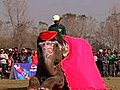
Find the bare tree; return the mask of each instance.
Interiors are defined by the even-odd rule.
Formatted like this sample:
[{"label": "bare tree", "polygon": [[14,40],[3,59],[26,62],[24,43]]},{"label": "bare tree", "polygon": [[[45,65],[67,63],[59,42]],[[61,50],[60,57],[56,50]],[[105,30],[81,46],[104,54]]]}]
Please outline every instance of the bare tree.
[{"label": "bare tree", "polygon": [[20,48],[24,45],[22,44],[25,44],[27,40],[27,34],[28,36],[27,31],[27,29],[30,27],[31,23],[31,22],[27,16],[26,9],[27,11],[27,6],[25,0],[5,0],[3,1],[5,8],[6,13],[6,17],[7,17],[9,22],[11,23],[13,34],[12,38],[13,42],[13,46],[15,46],[19,48]]},{"label": "bare tree", "polygon": [[69,35],[79,37],[83,37],[85,34],[87,25],[87,21],[88,17],[85,16],[87,15],[79,15],[77,16],[76,14],[66,13],[68,14],[64,14],[63,17],[62,22],[66,27],[68,32],[67,32]]},{"label": "bare tree", "polygon": [[76,17],[78,17],[74,14],[68,13],[66,14],[64,14],[62,18],[63,18],[62,21],[62,22],[65,26],[67,30],[67,33],[72,36],[76,36],[77,29],[76,26],[77,28],[76,24],[77,26]]},{"label": "bare tree", "polygon": [[114,49],[117,49],[119,52],[120,48],[120,14],[118,11],[117,13],[115,9],[114,13],[110,13],[112,14],[107,18],[106,23],[106,31],[108,31],[107,34],[108,32],[108,36],[106,37],[110,37],[108,39],[110,47]]},{"label": "bare tree", "polygon": [[74,14],[68,13],[66,14],[65,15],[64,13],[62,22],[66,27],[69,35],[79,37],[83,37],[89,41],[90,43],[94,43],[96,41],[95,38],[96,40],[96,35],[95,35],[98,30],[98,27],[97,20],[90,16],[90,17],[85,16],[87,15],[78,15],[78,16]]}]

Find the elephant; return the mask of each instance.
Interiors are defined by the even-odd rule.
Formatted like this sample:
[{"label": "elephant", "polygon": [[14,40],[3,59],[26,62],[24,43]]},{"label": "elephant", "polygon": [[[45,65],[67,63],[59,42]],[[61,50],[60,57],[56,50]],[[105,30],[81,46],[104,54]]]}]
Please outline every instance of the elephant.
[{"label": "elephant", "polygon": [[47,31],[45,32],[41,32],[38,38],[37,43],[38,56],[39,60],[38,62],[37,71],[35,77],[31,78],[30,82],[29,83],[29,87],[27,88],[35,88],[39,90],[108,90],[103,82],[103,80],[96,65],[95,61],[93,57],[92,47],[91,46],[85,39],[81,38],[72,37],[68,35],[62,36],[58,33],[54,31]]},{"label": "elephant", "polygon": [[69,90],[64,74],[63,69],[62,71],[61,65],[60,63],[66,53],[66,44],[67,44],[61,35],[57,34],[59,35],[55,36],[52,40],[43,40],[39,37],[38,36],[37,43],[38,59],[37,71],[35,76],[31,78],[31,80],[29,82],[28,90],[32,90],[32,88],[36,89],[41,90]]}]

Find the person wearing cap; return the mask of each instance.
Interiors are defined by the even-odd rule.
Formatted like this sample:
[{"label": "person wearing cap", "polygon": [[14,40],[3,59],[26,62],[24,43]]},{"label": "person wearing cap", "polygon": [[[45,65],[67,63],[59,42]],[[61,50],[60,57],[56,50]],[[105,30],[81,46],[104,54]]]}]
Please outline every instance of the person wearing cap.
[{"label": "person wearing cap", "polygon": [[67,35],[65,26],[60,23],[61,19],[62,18],[58,15],[54,15],[53,18],[54,24],[50,26],[48,30],[51,31],[55,31],[62,35]]}]

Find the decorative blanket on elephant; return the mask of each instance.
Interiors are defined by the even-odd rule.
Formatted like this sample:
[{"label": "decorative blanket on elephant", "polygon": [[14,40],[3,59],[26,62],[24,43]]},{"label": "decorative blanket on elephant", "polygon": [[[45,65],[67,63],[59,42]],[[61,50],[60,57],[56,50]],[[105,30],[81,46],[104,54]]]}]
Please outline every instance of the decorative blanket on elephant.
[{"label": "decorative blanket on elephant", "polygon": [[69,55],[61,62],[62,68],[66,77],[67,83],[68,81],[68,85],[70,89],[71,90],[107,90],[104,84],[104,82],[98,70],[95,62],[93,57],[92,50],[92,49],[89,43],[82,38],[76,38],[68,36],[65,36],[65,40],[68,42],[69,46]]}]

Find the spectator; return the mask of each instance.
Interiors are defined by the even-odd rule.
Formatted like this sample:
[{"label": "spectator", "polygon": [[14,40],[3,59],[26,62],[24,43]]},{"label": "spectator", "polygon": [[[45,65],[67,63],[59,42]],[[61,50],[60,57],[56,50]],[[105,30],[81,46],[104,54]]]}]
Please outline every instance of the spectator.
[{"label": "spectator", "polygon": [[20,58],[20,62],[22,63],[26,63],[27,61],[27,51],[24,47],[21,51]]},{"label": "spectator", "polygon": [[20,63],[20,54],[18,50],[16,50],[13,52],[13,56],[14,62],[12,63]]},{"label": "spectator", "polygon": [[120,53],[119,53],[116,51],[114,51],[114,55],[116,56],[115,67],[115,75],[118,76],[120,75]]},{"label": "spectator", "polygon": [[98,58],[97,65],[101,75],[103,76],[103,59],[104,61],[103,51],[104,50],[100,49],[97,56]]},{"label": "spectator", "polygon": [[0,77],[1,79],[3,75],[2,70],[2,65],[0,63]]},{"label": "spectator", "polygon": [[93,53],[95,62],[99,61],[98,60],[97,53],[95,52]]},{"label": "spectator", "polygon": [[13,63],[13,59],[12,54],[9,54],[8,58],[9,56],[8,61],[8,68],[7,69],[9,73],[11,70],[12,65]]},{"label": "spectator", "polygon": [[0,54],[0,63],[2,67],[2,77],[5,77],[7,66],[8,55],[5,53],[4,49],[1,49]]},{"label": "spectator", "polygon": [[105,49],[103,53],[103,59],[104,57],[102,64],[103,62],[103,76],[108,76],[108,66],[109,62],[107,58],[108,56],[107,52],[106,51]]},{"label": "spectator", "polygon": [[115,57],[114,53],[110,52],[112,53],[108,55],[109,67],[109,75],[111,76],[115,76],[115,65],[116,55]]},{"label": "spectator", "polygon": [[27,63],[32,63],[32,54],[33,53],[29,52],[27,54]]},{"label": "spectator", "polygon": [[118,72],[117,73],[119,77],[120,75],[120,51],[118,54],[118,58],[117,56],[118,60]]},{"label": "spectator", "polygon": [[32,55],[32,63],[38,64],[38,58],[37,51],[33,50]]}]

